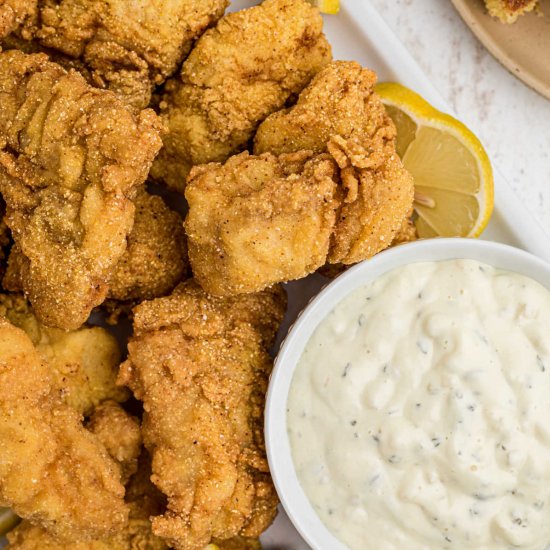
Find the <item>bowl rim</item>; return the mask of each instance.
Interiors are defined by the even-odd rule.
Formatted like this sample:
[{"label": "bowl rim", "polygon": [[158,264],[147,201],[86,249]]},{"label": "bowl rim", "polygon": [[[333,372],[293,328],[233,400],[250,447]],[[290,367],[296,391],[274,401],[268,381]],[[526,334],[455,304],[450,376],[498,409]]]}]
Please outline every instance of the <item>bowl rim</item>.
[{"label": "bowl rim", "polygon": [[285,337],[275,360],[266,398],[264,428],[267,456],[272,478],[280,500],[290,520],[305,541],[315,550],[349,550],[348,546],[334,536],[316,514],[300,484],[294,466],[286,426],[286,417],[288,393],[296,366],[310,337],[319,324],[334,307],[353,291],[394,269],[410,264],[461,259],[471,259],[502,269],[530,277],[550,290],[550,264],[536,256],[521,249],[497,242],[462,238],[436,238],[409,243],[383,251],[374,257],[350,268],[322,289],[299,314]]}]

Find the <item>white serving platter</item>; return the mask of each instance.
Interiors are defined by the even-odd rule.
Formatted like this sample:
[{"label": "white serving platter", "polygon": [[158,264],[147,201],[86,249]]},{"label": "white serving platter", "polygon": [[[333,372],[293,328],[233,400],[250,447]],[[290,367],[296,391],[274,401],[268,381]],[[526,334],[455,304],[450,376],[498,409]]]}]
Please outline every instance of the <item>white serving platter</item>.
[{"label": "white serving platter", "polygon": [[[468,113],[454,113],[426,77],[416,62],[368,0],[341,0],[341,11],[337,16],[325,16],[325,32],[333,48],[334,59],[354,60],[376,71],[380,81],[396,81],[414,90],[439,109],[455,116],[468,124]],[[481,238],[508,244],[522,248],[550,262],[550,239],[515,195],[496,166],[493,166],[495,178],[495,209],[491,222]],[[261,538],[264,550],[306,550],[310,548],[299,535],[281,507],[275,523]],[[299,313],[308,302],[328,281],[315,274],[304,280],[286,285],[289,296],[289,309],[280,333],[280,341]],[[231,12],[260,3],[252,0],[233,0]],[[487,149],[490,155],[490,144],[484,144]]]},{"label": "white serving platter", "polygon": [[[418,92],[436,107],[451,114],[468,123],[467,113],[454,113],[427,79],[420,68],[368,0],[341,0],[342,8],[338,15],[325,17],[325,32],[332,46],[334,59],[355,60],[377,72],[381,81],[394,81],[399,82]],[[481,238],[510,244],[524,249],[550,262],[550,238],[535,221],[533,217],[517,198],[495,165],[495,210],[492,220]],[[313,296],[327,283],[327,279],[317,275],[312,275],[306,279],[287,285],[289,308],[280,333],[280,340],[284,336],[298,314]],[[301,538],[281,508],[276,521],[261,538],[264,550],[306,550],[310,548]],[[233,0],[230,11],[237,11],[261,2],[252,0]],[[4,546],[0,537],[0,549]],[[485,144],[489,152],[491,147]]]}]

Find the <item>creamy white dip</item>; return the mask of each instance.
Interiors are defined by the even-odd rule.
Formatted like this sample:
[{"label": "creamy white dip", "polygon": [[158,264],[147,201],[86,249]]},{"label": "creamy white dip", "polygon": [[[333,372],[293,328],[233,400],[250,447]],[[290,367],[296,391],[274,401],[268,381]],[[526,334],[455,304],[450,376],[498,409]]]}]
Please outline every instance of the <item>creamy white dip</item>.
[{"label": "creamy white dip", "polygon": [[477,549],[544,549],[550,542],[550,292],[533,280],[469,260],[414,264],[391,272],[348,296],[321,322],[308,343],[295,372],[288,399],[287,422],[294,462],[302,488],[327,528],[353,550]]}]

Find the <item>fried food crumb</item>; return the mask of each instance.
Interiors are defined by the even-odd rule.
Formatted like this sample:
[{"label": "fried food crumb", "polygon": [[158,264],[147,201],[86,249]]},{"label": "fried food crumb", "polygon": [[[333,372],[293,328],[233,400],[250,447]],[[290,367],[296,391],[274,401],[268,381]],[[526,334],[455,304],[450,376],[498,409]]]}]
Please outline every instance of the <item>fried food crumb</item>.
[{"label": "fried food crumb", "polygon": [[129,386],[137,398],[144,402],[143,438],[153,457],[153,482],[168,498],[168,507],[164,514],[152,518],[153,532],[180,550],[200,550],[214,539],[226,540],[238,536],[257,538],[269,525],[276,515],[277,497],[269,476],[263,437],[262,419],[267,382],[272,363],[267,351],[272,344],[287,303],[282,289],[276,287],[261,293],[223,299],[208,296],[193,280],[178,286],[171,296],[143,303],[134,310],[134,335],[129,344],[129,358],[121,367],[120,382]]}]

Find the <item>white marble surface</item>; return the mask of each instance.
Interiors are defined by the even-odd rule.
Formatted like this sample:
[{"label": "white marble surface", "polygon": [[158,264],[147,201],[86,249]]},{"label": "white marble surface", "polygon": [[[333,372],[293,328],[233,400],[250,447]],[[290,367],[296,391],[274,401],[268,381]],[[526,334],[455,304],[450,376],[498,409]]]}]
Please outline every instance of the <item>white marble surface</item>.
[{"label": "white marble surface", "polygon": [[464,122],[471,126],[484,143],[494,164],[499,167],[517,194],[550,236],[550,101],[537,94],[510,74],[486,51],[463,22],[449,0],[370,0],[420,65],[435,86]]}]

